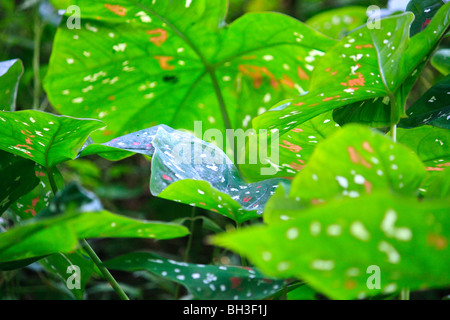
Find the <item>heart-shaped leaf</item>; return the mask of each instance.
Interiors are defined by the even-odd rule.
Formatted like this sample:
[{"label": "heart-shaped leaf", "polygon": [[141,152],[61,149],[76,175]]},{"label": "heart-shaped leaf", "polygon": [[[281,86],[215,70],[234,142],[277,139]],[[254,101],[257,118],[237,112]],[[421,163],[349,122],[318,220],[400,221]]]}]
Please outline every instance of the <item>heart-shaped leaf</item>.
[{"label": "heart-shaped leaf", "polygon": [[335,42],[306,25],[288,16],[274,13],[261,13],[247,14],[227,26],[225,20],[227,1],[221,0],[211,4],[205,0],[187,1],[139,1],[128,0],[119,2],[78,0],[73,3],[80,7],[82,24],[81,29],[68,29],[64,20],[56,35],[48,74],[44,83],[50,102],[59,112],[79,117],[100,118],[110,126],[102,133],[94,133],[93,137],[98,141],[107,141],[109,135],[116,136],[146,128],[161,123],[177,128],[193,129],[194,121],[202,121],[205,127],[222,129],[247,127],[250,119],[266,109],[276,101],[295,95],[307,89],[309,77],[314,67],[314,61],[326,51]]},{"label": "heart-shaped leaf", "polygon": [[450,222],[448,215],[450,203],[424,201],[420,202],[413,198],[403,198],[389,194],[376,194],[355,199],[347,199],[301,211],[294,220],[267,226],[255,226],[237,231],[220,234],[214,238],[213,243],[238,252],[249,258],[261,271],[271,276],[284,277],[297,277],[305,281],[315,289],[334,299],[352,299],[383,294],[392,294],[407,286],[412,290],[425,288],[444,287],[450,285],[450,278],[447,271],[450,260],[449,238]]},{"label": "heart-shaped leaf", "polygon": [[132,271],[146,270],[158,276],[181,284],[187,288],[195,298],[205,300],[254,300],[263,299],[269,297],[282,289],[284,284],[284,280],[268,278],[255,269],[232,266],[223,266],[196,264],[181,262],[163,258],[155,254],[142,252],[128,254],[105,262],[105,266],[111,269],[133,272]]},{"label": "heart-shaped leaf", "polygon": [[351,33],[330,49],[315,68],[312,77],[309,92],[295,99],[288,100],[256,118],[253,123],[256,128],[279,128],[282,134],[319,114],[341,107],[358,102],[357,107],[341,109],[348,113],[340,117],[333,114],[339,124],[342,119],[345,123],[358,121],[378,127],[397,122],[404,114],[404,106],[407,94],[417,78],[419,71],[425,63],[427,58],[434,49],[450,24],[450,3],[446,3],[439,11],[426,29],[413,37],[409,40],[409,27],[414,17],[412,12],[386,18],[381,20],[379,29],[370,29],[366,26]]},{"label": "heart-shaped leaf", "polygon": [[[53,194],[48,176],[49,173],[40,165],[33,163],[34,167],[34,173],[39,182],[37,186],[29,192],[18,199],[10,208],[16,215],[18,222],[34,217],[39,212],[47,208],[53,195]],[[60,172],[54,167],[49,174],[52,174],[57,188],[62,189],[65,185],[64,180]]]},{"label": "heart-shaped leaf", "polygon": [[432,87],[418,100],[408,109],[407,114],[408,118],[400,120],[399,126],[405,128],[411,128],[422,125],[431,125],[447,129],[450,129],[450,75],[449,75],[437,83]]},{"label": "heart-shaped leaf", "polygon": [[22,62],[18,59],[14,59],[12,60],[4,61],[0,62],[0,110],[8,110],[15,111],[15,106],[18,86],[20,78],[23,73],[23,67]]},{"label": "heart-shaped leaf", "polygon": [[152,157],[152,173],[150,183],[150,189],[153,195],[207,209],[224,215],[238,222],[242,222],[257,217],[261,214],[267,199],[271,196],[282,179],[270,179],[256,183],[247,183],[242,180],[236,167],[222,150],[215,145],[196,138],[190,134],[174,130],[166,125],[161,125],[116,138],[107,143],[87,145],[81,152],[81,156],[97,153],[107,158],[114,159],[129,155],[130,152],[141,153]]},{"label": "heart-shaped leaf", "polygon": [[43,112],[31,110],[11,112],[5,111],[0,111],[0,149],[16,154],[25,158],[30,159],[45,167],[50,167],[67,160],[74,159],[90,133],[104,126],[103,122],[96,120],[80,119],[64,116],[58,116]]},{"label": "heart-shaped leaf", "polygon": [[352,125],[346,126],[331,136],[317,147],[308,164],[293,180],[290,194],[291,198],[297,198],[304,202],[309,202],[315,203],[327,200],[334,197],[347,197],[354,198],[364,194],[370,194],[378,190],[390,190],[396,193],[408,195],[415,195],[426,174],[425,168],[419,158],[409,149],[399,144],[395,144],[390,138],[360,125]]},{"label": "heart-shaped leaf", "polygon": [[34,169],[35,165],[34,161],[27,160],[7,152],[0,151],[0,200],[0,216],[13,203],[22,196],[34,189],[39,183],[39,179],[36,178]]},{"label": "heart-shaped leaf", "polygon": [[426,28],[431,21],[434,16],[438,11],[444,4],[444,1],[440,0],[412,0],[407,4],[406,10],[414,13],[415,17],[414,21],[411,26],[410,34],[412,36],[420,32]]},{"label": "heart-shaped leaf", "polygon": [[[78,239],[91,238],[126,237],[161,239],[168,239],[185,236],[189,233],[187,229],[180,225],[169,223],[138,220],[123,216],[113,214],[103,209],[99,200],[95,195],[73,184],[69,184],[67,188],[59,193],[52,201],[47,209],[38,214],[36,218],[27,220],[21,225],[0,234],[0,260],[4,262],[43,256],[59,252],[71,252],[77,247]],[[21,239],[20,243],[16,239]]]},{"label": "heart-shaped leaf", "polygon": [[[270,177],[288,178],[292,178],[305,167],[317,145],[327,137],[339,129],[339,125],[333,121],[331,111],[320,115],[306,122],[284,134],[279,142],[278,149],[278,159],[277,163],[271,162],[269,157],[257,157],[257,164],[251,164],[249,159],[241,160],[239,167],[243,175],[250,181],[257,181],[265,179],[267,177],[261,174],[263,168],[274,168],[275,173]],[[250,140],[250,145],[247,147],[245,155],[250,155],[254,153],[250,150],[258,150],[259,154],[268,155],[270,154],[269,150],[272,146],[263,145],[258,143],[263,139],[270,141],[270,135],[264,136],[261,134],[258,139]]]}]

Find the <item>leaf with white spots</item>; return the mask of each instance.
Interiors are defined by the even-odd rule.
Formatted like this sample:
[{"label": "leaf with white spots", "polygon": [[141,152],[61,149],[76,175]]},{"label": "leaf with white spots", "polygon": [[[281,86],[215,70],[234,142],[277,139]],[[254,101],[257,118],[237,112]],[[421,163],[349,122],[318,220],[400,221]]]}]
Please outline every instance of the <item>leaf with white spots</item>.
[{"label": "leaf with white spots", "polygon": [[77,247],[78,239],[93,238],[129,238],[168,239],[186,236],[190,232],[183,226],[171,223],[139,220],[111,213],[105,210],[96,196],[74,184],[69,184],[64,190],[60,191],[52,201],[47,209],[39,213],[35,218],[31,219],[20,225],[0,234],[0,261],[6,262],[43,256],[59,252],[66,253],[72,252]]},{"label": "leaf with white spots", "polygon": [[[313,288],[333,299],[361,299],[369,296],[394,294],[406,287],[412,290],[430,288],[444,288],[450,285],[448,266],[450,262],[450,249],[449,245],[450,221],[448,217],[450,203],[425,201],[420,202],[415,198],[403,198],[387,193],[366,196],[356,199],[347,199],[300,211],[295,220],[275,224],[268,226],[255,226],[237,231],[220,234],[213,239],[213,243],[232,250],[249,258],[261,271],[270,276],[283,277],[296,277],[305,281]],[[375,287],[376,279],[378,271],[379,287]]]},{"label": "leaf with white spots", "polygon": [[443,171],[445,167],[450,167],[450,130],[427,126],[422,126],[412,129],[398,129],[397,136],[398,141],[413,150],[419,157],[425,165],[428,171]]},{"label": "leaf with white spots", "polygon": [[450,129],[450,75],[449,75],[437,83],[432,87],[408,109],[406,113],[409,118],[402,119],[399,124],[399,127],[408,128],[412,128],[423,125],[430,125],[447,129]]},{"label": "leaf with white spots", "polygon": [[408,195],[417,195],[419,186],[427,174],[423,165],[415,153],[402,145],[394,143],[390,138],[361,125],[352,124],[346,126],[331,136],[319,145],[314,152],[307,166],[293,180],[290,194],[290,198],[299,198],[301,202],[316,204],[334,198],[355,198],[365,194],[370,194],[379,190],[389,190],[394,193]]},{"label": "leaf with white spots", "polygon": [[201,300],[259,300],[267,298],[282,290],[285,282],[286,281],[265,276],[255,268],[246,268],[234,266],[226,266],[208,265],[180,262],[164,258],[151,253],[139,252],[124,255],[105,262],[105,266],[111,269],[131,272],[145,270],[150,272],[159,277],[170,280],[185,286],[194,297]]},{"label": "leaf with white spots", "polygon": [[[441,9],[425,30],[410,39],[409,34],[409,27],[414,17],[412,13],[407,13],[380,20],[380,29],[370,29],[366,26],[356,30],[345,37],[328,51],[316,67],[311,78],[310,91],[294,99],[288,100],[256,118],[253,123],[256,128],[279,128],[282,134],[308,120],[320,114],[342,107],[339,112],[335,110],[334,116],[338,123],[360,122],[379,127],[385,126],[393,121],[398,121],[404,114],[403,108],[407,94],[419,75],[419,70],[423,66],[450,24],[450,3],[446,3]],[[391,104],[394,110],[391,118]]]},{"label": "leaf with white spots", "polygon": [[414,22],[412,23],[410,32],[412,36],[422,31],[426,28],[440,8],[444,5],[444,0],[412,0],[407,4],[406,10],[414,13],[415,17]]},{"label": "leaf with white spots", "polygon": [[80,156],[98,154],[108,159],[115,160],[124,156],[128,156],[131,152],[143,154],[152,157],[150,185],[151,193],[156,196],[175,201],[207,209],[226,216],[236,221],[240,222],[259,217],[267,200],[273,193],[282,179],[274,178],[255,183],[246,183],[241,177],[236,167],[223,151],[215,145],[204,141],[188,133],[178,131],[164,125],[160,125],[113,139],[107,143],[86,145]]},{"label": "leaf with white spots", "polygon": [[104,126],[102,122],[97,120],[83,119],[79,119],[66,116],[57,116],[52,114],[39,111],[29,110],[12,112],[6,111],[0,111],[0,149],[34,161],[39,164],[45,167],[50,167],[62,162],[75,158],[90,133]]},{"label": "leaf with white spots", "polygon": [[228,0],[218,0],[212,4],[205,0],[194,0],[186,7],[185,0],[165,1],[140,0],[102,1],[79,0],[72,3],[81,7],[81,29],[68,29],[65,22],[70,16],[69,12],[57,32],[47,75],[44,84],[50,102],[60,113],[80,117],[100,118],[108,124],[108,129],[95,133],[94,138],[98,141],[108,141],[109,137],[121,135],[163,123],[178,129],[192,129],[196,120],[202,121],[205,129],[214,128],[224,131],[227,127],[238,128],[249,126],[250,120],[263,110],[267,110],[275,102],[307,90],[310,75],[318,58],[335,42],[299,21],[285,15],[274,13],[253,13],[244,15],[229,25],[224,22]]},{"label": "leaf with white spots", "polygon": [[316,15],[306,21],[307,24],[324,34],[336,39],[340,39],[341,38],[358,27],[365,24],[367,21],[367,7],[351,6],[346,7],[327,10]]},{"label": "leaf with white spots", "polygon": [[[272,178],[292,178],[305,167],[317,145],[333,133],[340,129],[338,124],[333,120],[331,112],[320,115],[292,129],[280,137],[278,146],[274,146],[278,149],[278,159],[272,159],[269,150],[271,147],[271,136],[260,133],[257,140],[250,140],[245,153],[247,157],[239,167],[244,176],[250,181],[259,181],[267,178],[267,175],[262,174],[263,170],[273,169]],[[261,155],[256,160],[256,164],[252,164],[249,157],[257,154]],[[261,139],[265,139],[266,144],[261,144]]]},{"label": "leaf with white spots", "polygon": [[[28,219],[34,217],[39,212],[48,206],[53,196],[53,194],[48,176],[48,172],[40,165],[34,164],[34,168],[33,172],[39,183],[29,192],[18,199],[10,208],[16,215],[16,219],[19,221]],[[53,168],[51,173],[58,189],[62,189],[65,185],[64,180],[57,167]]]},{"label": "leaf with white spots", "polygon": [[23,73],[23,67],[22,62],[18,59],[14,59],[12,60],[4,61],[0,62],[0,110],[9,110],[14,111],[16,102],[17,91],[20,78]]},{"label": "leaf with white spots", "polygon": [[22,196],[30,192],[33,188],[37,186],[39,182],[35,175],[34,168],[34,162],[0,150],[0,217],[4,211],[10,207],[12,203],[13,203]]}]

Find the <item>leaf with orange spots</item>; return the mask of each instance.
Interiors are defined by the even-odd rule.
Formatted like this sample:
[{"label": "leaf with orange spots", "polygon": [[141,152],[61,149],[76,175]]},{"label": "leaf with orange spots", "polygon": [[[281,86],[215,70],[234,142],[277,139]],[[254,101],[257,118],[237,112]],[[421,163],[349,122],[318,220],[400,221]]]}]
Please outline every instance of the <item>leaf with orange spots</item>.
[{"label": "leaf with orange spots", "polygon": [[411,195],[417,195],[419,186],[426,175],[425,168],[421,161],[413,151],[402,145],[394,142],[388,137],[361,125],[349,125],[339,130],[324,141],[316,148],[307,165],[293,180],[290,197],[299,199],[308,205],[313,201],[325,202],[335,198],[353,198],[387,189],[396,194]]},{"label": "leaf with orange spots", "polygon": [[187,1],[183,0],[163,1],[144,0],[140,1],[124,0],[117,4],[104,0],[77,0],[72,3],[79,6],[82,13],[81,29],[69,29],[65,22],[71,17],[68,12],[60,25],[55,39],[48,73],[44,81],[44,86],[53,107],[63,114],[79,117],[98,118],[108,123],[108,129],[92,134],[96,141],[105,142],[115,137],[143,129],[152,125],[165,124],[177,129],[193,129],[194,121],[202,121],[205,129],[248,128],[251,124],[250,120],[266,110],[276,102],[307,90],[311,73],[318,59],[336,42],[297,20],[286,15],[266,12],[246,14],[228,25],[225,21],[228,0],[219,0],[212,3],[205,0]]},{"label": "leaf with orange spots", "polygon": [[28,193],[35,187],[38,185],[39,181],[36,177],[34,171],[34,162],[0,150],[0,188],[1,192],[0,197],[0,216],[10,207],[12,203],[24,195]]},{"label": "leaf with orange spots", "polygon": [[120,137],[103,144],[87,144],[81,152],[80,156],[96,154],[111,160],[117,160],[135,153],[142,154],[152,157],[150,184],[150,191],[155,196],[207,209],[225,216],[237,222],[242,222],[260,217],[266,202],[274,192],[278,185],[283,179],[268,177],[261,182],[249,183],[243,180],[238,170],[227,155],[219,147],[214,144],[206,142],[188,133],[178,131],[164,125],[159,125]]},{"label": "leaf with orange spots", "polygon": [[409,30],[414,17],[410,12],[381,19],[379,29],[371,29],[367,26],[355,30],[326,52],[313,71],[309,92],[292,99],[287,100],[254,119],[253,123],[256,128],[280,129],[282,134],[319,114],[334,110],[333,117],[340,125],[351,122],[358,122],[377,127],[382,127],[399,121],[405,114],[404,106],[408,94],[426,62],[450,24],[450,3],[446,3],[439,11],[426,29],[409,39]]},{"label": "leaf with orange spots", "polygon": [[[276,223],[266,226],[253,226],[245,229],[220,234],[214,237],[213,243],[234,251],[248,258],[256,267],[269,276],[284,278],[295,277],[307,282],[312,288],[333,299],[362,299],[375,296],[381,298],[397,293],[406,286],[412,290],[428,288],[444,288],[450,286],[450,276],[447,269],[450,262],[450,221],[448,217],[450,202],[434,201],[419,201],[413,197],[403,197],[384,192],[350,199],[335,200],[326,204],[308,209],[299,209],[295,219]],[[271,210],[278,211],[277,207],[273,206]]]},{"label": "leaf with orange spots", "polygon": [[[240,168],[244,176],[250,181],[266,180],[267,176],[261,174],[263,168],[274,168],[272,178],[278,177],[291,179],[306,166],[315,148],[331,134],[340,129],[338,124],[333,121],[331,112],[320,115],[292,129],[280,138],[278,149],[278,161],[275,161],[270,157],[259,156],[255,164],[251,163],[248,158],[252,153],[252,143],[257,144],[257,149],[260,155],[271,155],[267,148],[271,148],[271,139],[270,135],[259,134],[258,140],[254,142],[251,140],[247,146],[245,154],[247,158],[241,161]],[[267,146],[260,143],[261,139],[267,139]]]},{"label": "leaf with orange spots", "polygon": [[0,111],[0,149],[31,160],[45,167],[51,167],[57,164],[76,157],[83,144],[91,133],[105,125],[100,120],[81,119],[65,116],[58,116],[45,112],[30,110],[12,112],[6,111]]},{"label": "leaf with orange spots", "polygon": [[132,272],[145,270],[160,278],[170,280],[185,286],[188,290],[195,298],[203,300],[260,300],[272,296],[282,290],[286,281],[280,279],[267,277],[255,268],[246,268],[235,266],[206,265],[182,262],[164,258],[153,253],[139,252],[127,254],[104,262],[107,267],[111,269]]}]

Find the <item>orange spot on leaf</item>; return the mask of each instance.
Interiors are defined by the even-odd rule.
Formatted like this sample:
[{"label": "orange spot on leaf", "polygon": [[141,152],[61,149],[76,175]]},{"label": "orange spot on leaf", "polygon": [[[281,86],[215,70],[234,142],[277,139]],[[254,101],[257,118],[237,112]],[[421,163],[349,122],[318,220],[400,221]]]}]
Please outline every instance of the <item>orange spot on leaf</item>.
[{"label": "orange spot on leaf", "polygon": [[109,10],[115,14],[123,17],[124,16],[126,15],[126,8],[119,6],[121,5],[104,4],[105,8]]},{"label": "orange spot on leaf", "polygon": [[155,59],[158,60],[159,63],[161,68],[164,70],[173,70],[175,66],[169,65],[169,61],[173,60],[173,57],[167,56],[154,56]]},{"label": "orange spot on leaf", "polygon": [[153,43],[157,46],[160,47],[167,39],[168,38],[167,31],[161,28],[156,28],[158,29],[150,30],[146,31],[147,34],[152,35],[156,35],[156,36],[149,38],[149,41]]},{"label": "orange spot on leaf", "polygon": [[280,144],[280,146],[292,152],[298,153],[298,152],[302,150],[302,148],[301,147],[290,142],[286,140],[281,141],[286,145],[284,145]]},{"label": "orange spot on leaf", "polygon": [[298,77],[302,80],[309,80],[310,78],[306,72],[299,66],[298,65],[297,71]]}]

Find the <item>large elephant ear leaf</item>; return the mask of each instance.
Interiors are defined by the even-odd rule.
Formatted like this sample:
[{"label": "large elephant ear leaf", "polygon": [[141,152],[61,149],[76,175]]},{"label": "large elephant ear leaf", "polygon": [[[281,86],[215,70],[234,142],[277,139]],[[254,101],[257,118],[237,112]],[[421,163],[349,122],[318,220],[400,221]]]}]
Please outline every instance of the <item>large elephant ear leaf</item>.
[{"label": "large elephant ear leaf", "polygon": [[186,287],[195,298],[203,300],[258,300],[267,298],[282,290],[285,281],[279,279],[267,277],[254,268],[246,268],[234,266],[228,266],[208,265],[180,262],[164,258],[151,253],[139,252],[124,255],[105,262],[105,266],[112,269],[131,272],[143,270],[148,271],[159,277],[176,282]]},{"label": "large elephant ear leaf", "polygon": [[152,173],[150,183],[150,189],[153,195],[179,202],[208,209],[226,216],[238,222],[242,222],[260,216],[267,201],[283,179],[274,178],[254,183],[246,183],[241,177],[239,171],[222,149],[215,145],[204,141],[188,133],[178,131],[164,125],[160,125],[113,139],[108,143],[86,145],[80,154],[82,156],[96,154],[112,160],[134,153],[139,153],[152,157]]},{"label": "large elephant ear leaf", "polygon": [[269,108],[275,102],[307,90],[310,76],[316,61],[335,42],[306,25],[288,16],[274,13],[262,13],[246,14],[229,25],[225,23],[227,0],[215,1],[213,5],[205,0],[186,1],[182,0],[171,1],[129,0],[119,2],[79,0],[73,3],[81,8],[81,29],[70,29],[62,22],[56,36],[48,74],[44,83],[50,102],[61,113],[81,117],[100,118],[108,124],[108,129],[94,134],[96,141],[107,141],[109,136],[118,136],[162,123],[178,128],[193,129],[194,120],[202,121],[205,127],[222,129],[250,126],[250,119]]},{"label": "large elephant ear leaf", "polygon": [[305,202],[318,203],[334,198],[355,198],[365,194],[370,194],[379,190],[388,189],[397,194],[416,195],[419,187],[426,175],[426,171],[421,161],[411,150],[400,144],[396,144],[388,137],[360,125],[348,125],[331,136],[317,147],[308,164],[293,180],[291,189],[290,196]]},{"label": "large elephant ear leaf", "polygon": [[57,116],[49,113],[31,110],[15,111],[17,112],[0,111],[0,149],[10,152],[31,160],[47,168],[70,159],[74,159],[83,145],[90,133],[104,126],[102,122],[97,120],[83,119],[79,119],[66,116]]},{"label": "large elephant ear leaf", "polygon": [[17,200],[24,195],[25,195],[38,185],[39,181],[35,174],[35,164],[34,162],[0,150],[0,188],[1,192],[0,197],[0,217],[7,208],[8,208]]},{"label": "large elephant ear leaf", "polygon": [[[409,27],[414,18],[413,13],[407,13],[382,19],[380,29],[370,29],[366,26],[356,30],[344,38],[326,53],[314,70],[311,80],[310,89],[308,93],[287,101],[254,119],[253,123],[256,128],[279,128],[283,133],[322,113],[342,107],[342,112],[347,112],[344,116],[335,118],[340,125],[340,119],[346,122],[360,122],[374,126],[381,127],[397,121],[404,116],[404,107],[407,94],[417,78],[428,57],[435,48],[450,24],[450,3],[446,3],[439,11],[426,29],[410,39],[409,34]],[[358,105],[348,106],[355,103]]]},{"label": "large elephant ear leaf", "polygon": [[432,87],[406,111],[408,118],[402,119],[399,124],[399,127],[408,128],[413,128],[422,125],[431,125],[447,129],[450,129],[450,75],[449,75],[437,83]]},{"label": "large elephant ear leaf", "polygon": [[412,290],[428,288],[444,288],[450,284],[450,277],[447,269],[450,262],[449,236],[448,231],[450,227],[448,216],[450,208],[449,202],[419,201],[415,198],[404,198],[389,194],[376,194],[355,199],[347,199],[300,211],[295,219],[267,226],[255,226],[237,231],[220,234],[214,238],[213,243],[232,250],[245,256],[263,272],[270,276],[283,277],[296,277],[305,281],[315,289],[333,299],[358,299],[378,295],[391,295],[406,287]]},{"label": "large elephant ear leaf", "polygon": [[15,107],[17,92],[18,87],[20,78],[23,73],[23,67],[22,62],[18,59],[11,60],[5,61],[0,62],[0,110],[9,110],[14,111]]}]

